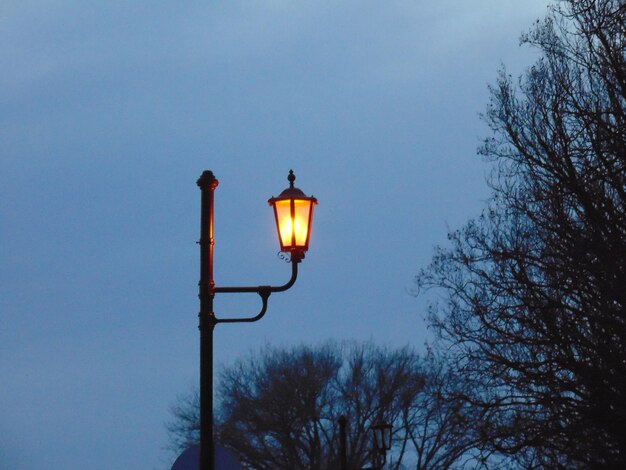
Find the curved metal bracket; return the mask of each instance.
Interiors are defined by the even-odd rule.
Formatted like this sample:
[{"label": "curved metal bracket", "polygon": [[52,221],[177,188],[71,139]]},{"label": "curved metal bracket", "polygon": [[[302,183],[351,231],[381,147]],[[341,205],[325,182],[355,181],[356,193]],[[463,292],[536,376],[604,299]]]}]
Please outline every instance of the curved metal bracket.
[{"label": "curved metal bracket", "polygon": [[298,270],[297,266],[298,262],[292,260],[292,274],[290,279],[286,284],[279,286],[267,286],[245,287],[213,287],[213,293],[256,293],[261,297],[262,303],[261,311],[256,315],[252,317],[236,318],[225,318],[221,319],[215,317],[214,323],[227,323],[254,322],[260,320],[265,314],[267,310],[269,296],[274,292],[282,292],[287,290],[294,285],[297,278]]},{"label": "curved metal bracket", "polygon": [[297,262],[292,261],[292,274],[290,280],[285,284],[281,286],[274,286],[276,287],[268,286],[240,287],[214,287],[212,290],[213,293],[260,293],[260,289],[265,288],[269,288],[270,292],[283,292],[292,287],[295,282],[297,278],[298,270],[297,266]]},{"label": "curved metal bracket", "polygon": [[262,307],[260,312],[256,315],[252,317],[236,318],[225,318],[223,319],[215,318],[215,323],[227,323],[250,322],[254,322],[260,320],[265,314],[267,310],[269,296],[271,295],[270,286],[259,286],[258,293],[262,300]]}]

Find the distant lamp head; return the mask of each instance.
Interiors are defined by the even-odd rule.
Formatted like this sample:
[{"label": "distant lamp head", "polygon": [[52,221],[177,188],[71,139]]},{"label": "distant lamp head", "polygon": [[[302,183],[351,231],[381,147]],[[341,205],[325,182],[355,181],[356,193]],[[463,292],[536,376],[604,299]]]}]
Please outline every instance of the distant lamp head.
[{"label": "distant lamp head", "polygon": [[381,453],[385,453],[391,449],[392,429],[392,425],[387,423],[382,423],[371,426],[374,438],[374,445],[377,450]]}]

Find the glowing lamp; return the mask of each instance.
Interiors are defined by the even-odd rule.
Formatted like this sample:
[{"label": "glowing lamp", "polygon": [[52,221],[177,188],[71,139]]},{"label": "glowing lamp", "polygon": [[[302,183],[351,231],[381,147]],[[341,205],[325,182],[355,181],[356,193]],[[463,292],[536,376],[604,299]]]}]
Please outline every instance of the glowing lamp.
[{"label": "glowing lamp", "polygon": [[299,262],[304,257],[304,253],[308,250],[310,235],[310,231],[314,206],[318,203],[315,197],[308,197],[298,188],[294,187],[295,176],[292,170],[289,171],[288,180],[290,184],[289,188],[285,189],[278,197],[273,197],[268,200],[269,205],[273,206],[280,243],[281,251],[290,253],[292,261]]}]

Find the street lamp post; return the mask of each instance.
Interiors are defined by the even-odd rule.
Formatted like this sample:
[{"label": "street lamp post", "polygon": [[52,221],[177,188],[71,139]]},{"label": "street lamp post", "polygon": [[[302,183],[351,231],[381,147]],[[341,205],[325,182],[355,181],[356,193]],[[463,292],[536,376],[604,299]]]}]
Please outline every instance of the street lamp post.
[{"label": "street lamp post", "polygon": [[392,429],[392,425],[386,422],[382,422],[372,426],[372,428],[374,439],[374,445],[377,451],[381,458],[380,469],[385,465],[387,452],[391,449]]},{"label": "street lamp post", "polygon": [[[363,467],[359,470],[380,470],[385,466],[387,452],[391,449],[392,431],[392,425],[385,422],[381,422],[370,427],[373,435],[374,451],[375,451],[373,467]],[[340,431],[340,441],[339,450],[340,470],[347,470],[347,446],[346,437],[347,419],[345,415],[341,415],[338,420]]]},{"label": "street lamp post", "polygon": [[[288,177],[290,186],[277,197],[267,201],[274,209],[281,250],[290,254],[292,272],[290,280],[282,286],[228,287],[216,287],[213,276],[213,248],[214,244],[213,225],[214,192],[219,182],[209,170],[203,172],[197,182],[201,192],[201,233],[199,242],[200,248],[200,271],[199,292],[200,306],[199,319],[200,341],[200,447],[199,466],[200,470],[215,470],[215,448],[213,432],[213,334],[215,326],[220,323],[256,322],[266,314],[268,299],[271,293],[285,291],[295,283],[298,271],[298,265],[302,260],[308,248],[313,210],[318,201],[313,197],[308,197],[300,190],[294,186],[295,176],[291,170]],[[253,317],[239,318],[216,318],[212,304],[216,293],[258,293],[262,302],[261,311]]]}]

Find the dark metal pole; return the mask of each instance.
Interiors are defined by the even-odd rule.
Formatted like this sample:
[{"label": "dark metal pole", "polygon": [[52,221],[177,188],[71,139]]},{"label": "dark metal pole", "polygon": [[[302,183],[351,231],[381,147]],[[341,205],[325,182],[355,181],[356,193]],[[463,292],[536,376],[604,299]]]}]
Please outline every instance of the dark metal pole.
[{"label": "dark metal pole", "polygon": [[213,276],[213,248],[214,244],[213,227],[214,190],[218,185],[218,181],[211,171],[204,171],[196,183],[201,188],[201,234],[199,242],[200,246],[200,271],[199,292],[200,306],[199,319],[200,341],[200,449],[199,466],[200,470],[215,470],[215,451],[213,431],[213,333],[216,321],[213,309],[213,302],[215,286]]},{"label": "dark metal pole", "polygon": [[343,415],[339,417],[340,433],[340,470],[347,470],[347,459],[346,432],[347,418]]}]

